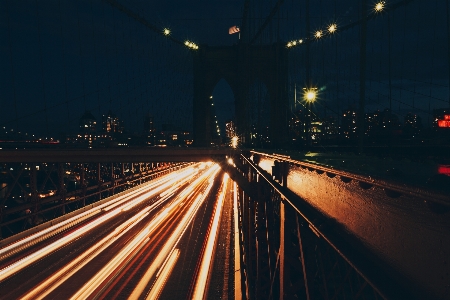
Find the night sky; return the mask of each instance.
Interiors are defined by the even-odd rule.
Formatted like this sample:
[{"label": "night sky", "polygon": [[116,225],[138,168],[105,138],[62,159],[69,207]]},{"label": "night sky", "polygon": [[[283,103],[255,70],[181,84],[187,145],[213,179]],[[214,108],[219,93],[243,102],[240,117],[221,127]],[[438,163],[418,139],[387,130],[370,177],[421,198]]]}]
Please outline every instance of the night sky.
[{"label": "night sky", "polygon": [[[87,109],[99,120],[110,110],[123,120],[128,131],[139,133],[143,130],[143,120],[145,113],[154,116],[156,124],[171,123],[183,129],[192,130],[192,59],[190,50],[149,29],[104,1],[12,1],[0,0],[0,45],[1,95],[0,124],[2,128],[42,135],[56,135],[61,132],[76,132],[79,119]],[[427,125],[435,108],[449,107],[449,58],[446,0],[417,0],[388,14],[382,14],[368,23],[367,40],[366,112],[391,107],[401,121],[407,112],[418,113]],[[357,107],[359,92],[359,26],[340,33],[339,28],[358,20],[360,0],[331,0],[311,1],[311,34],[306,33],[304,0],[286,0],[256,44],[263,44],[305,38],[332,23],[338,23],[338,33],[314,42],[311,47],[312,76],[314,84],[322,90],[315,108],[320,114],[337,116],[346,108]],[[244,0],[186,1],[118,1],[158,28],[169,28],[173,37],[182,41],[189,39],[200,45],[232,45],[238,42],[238,35],[228,35],[228,27],[241,24]],[[294,85],[300,90],[305,84],[305,47],[290,49],[289,94],[293,105]],[[220,81],[213,93],[217,116],[222,127],[224,122],[234,117],[234,98],[226,82]],[[249,34],[253,35],[269,14],[276,1],[256,1],[251,1],[249,16]],[[266,99],[265,87],[256,82],[250,94]],[[370,12],[375,2],[368,0]],[[386,1],[387,6],[391,5],[397,1]],[[389,71],[389,52],[392,66]]]}]

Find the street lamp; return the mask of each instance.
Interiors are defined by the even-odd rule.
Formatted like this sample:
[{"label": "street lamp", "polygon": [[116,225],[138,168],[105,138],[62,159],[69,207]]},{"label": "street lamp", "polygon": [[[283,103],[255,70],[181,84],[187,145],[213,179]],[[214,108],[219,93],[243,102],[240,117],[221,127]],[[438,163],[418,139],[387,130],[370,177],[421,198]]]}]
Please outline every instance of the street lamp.
[{"label": "street lamp", "polygon": [[311,146],[312,144],[311,134],[310,130],[311,124],[311,103],[315,101],[317,97],[317,88],[303,88],[304,92],[304,100],[306,101],[307,107],[306,105],[307,111],[307,118],[305,126],[306,136],[306,141],[308,146]]},{"label": "street lamp", "polygon": [[317,96],[317,88],[312,88],[306,89],[308,88],[303,88],[304,92],[304,99],[309,103],[314,102]]}]

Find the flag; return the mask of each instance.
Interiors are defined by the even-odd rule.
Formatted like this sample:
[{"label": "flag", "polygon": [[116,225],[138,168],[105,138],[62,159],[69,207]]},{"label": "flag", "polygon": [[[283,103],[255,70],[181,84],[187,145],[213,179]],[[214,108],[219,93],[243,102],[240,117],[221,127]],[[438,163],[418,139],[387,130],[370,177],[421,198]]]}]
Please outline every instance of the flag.
[{"label": "flag", "polygon": [[240,30],[238,26],[233,26],[229,28],[229,34],[232,34],[240,32]]}]

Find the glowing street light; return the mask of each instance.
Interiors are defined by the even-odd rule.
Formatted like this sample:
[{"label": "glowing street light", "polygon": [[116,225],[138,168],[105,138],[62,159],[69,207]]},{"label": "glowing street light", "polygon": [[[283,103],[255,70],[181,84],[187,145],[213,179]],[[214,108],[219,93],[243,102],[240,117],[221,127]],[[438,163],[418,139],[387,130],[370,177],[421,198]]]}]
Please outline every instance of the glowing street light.
[{"label": "glowing street light", "polygon": [[163,34],[167,36],[170,35],[170,30],[167,28],[166,27],[163,31]]},{"label": "glowing street light", "polygon": [[385,1],[380,1],[382,2],[378,2],[375,6],[375,8],[374,8],[376,12],[381,12],[385,7]]},{"label": "glowing street light", "polygon": [[317,32],[316,30],[315,36],[317,39],[321,38],[323,34],[324,33],[320,30],[318,30]]},{"label": "glowing street light", "polygon": [[328,31],[331,33],[333,33],[337,30],[337,26],[336,24],[332,24],[328,27]]},{"label": "glowing street light", "polygon": [[312,88],[308,89],[304,88],[304,98],[308,103],[314,102],[317,96],[317,88]]},{"label": "glowing street light", "polygon": [[187,39],[184,43],[184,45],[192,49],[197,50],[199,48],[198,45],[194,44],[196,43],[191,42],[188,40]]}]

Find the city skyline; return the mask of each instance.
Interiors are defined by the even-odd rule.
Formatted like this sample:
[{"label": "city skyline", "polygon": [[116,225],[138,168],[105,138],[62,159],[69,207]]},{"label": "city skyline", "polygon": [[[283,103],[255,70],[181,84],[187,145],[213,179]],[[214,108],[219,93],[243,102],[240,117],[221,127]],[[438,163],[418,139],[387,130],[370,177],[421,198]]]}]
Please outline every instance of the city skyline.
[{"label": "city skyline", "polygon": [[[154,114],[155,124],[176,123],[187,129],[192,129],[192,102],[193,96],[192,51],[168,40],[106,3],[82,1],[75,3],[38,1],[24,6],[13,1],[3,1],[0,36],[7,42],[0,47],[3,66],[1,88],[3,92],[0,124],[21,131],[35,130],[39,135],[55,135],[60,131],[75,132],[79,116],[87,109],[97,116],[111,109],[121,117],[130,129],[138,132],[143,125],[143,118],[135,117],[147,112]],[[410,112],[420,115],[425,124],[430,124],[433,109],[449,107],[449,68],[445,13],[445,6],[439,0],[427,4],[422,1],[414,1],[388,14],[383,14],[368,22],[366,94],[366,112],[389,107],[401,118]],[[358,107],[360,66],[359,61],[359,26],[340,33],[339,28],[359,19],[359,1],[325,1],[311,4],[310,34],[306,31],[304,2],[286,4],[257,43],[272,43],[277,41],[277,33],[283,42],[302,39],[333,22],[337,24],[337,35],[314,40],[311,45],[311,80],[321,91],[314,109],[338,116],[341,111],[352,106]],[[189,39],[200,45],[232,45],[239,42],[239,35],[228,35],[228,28],[241,22],[243,11],[243,1],[220,1],[214,4],[203,1],[196,3],[180,2],[175,9],[170,1],[149,6],[139,1],[127,1],[128,8],[158,27],[170,30],[170,36],[180,40]],[[289,102],[301,102],[301,88],[306,87],[305,66],[305,46],[298,45],[289,51],[291,63],[288,86]],[[223,78],[217,84],[213,92],[217,118],[221,126],[235,115],[234,96],[229,84]],[[249,29],[259,29],[272,7],[268,3],[254,5],[249,17]],[[257,81],[249,94],[267,95],[267,87]],[[372,3],[368,3],[367,12],[373,11]],[[387,1],[386,8],[399,1]],[[251,98],[252,103],[265,103]]]}]

